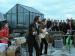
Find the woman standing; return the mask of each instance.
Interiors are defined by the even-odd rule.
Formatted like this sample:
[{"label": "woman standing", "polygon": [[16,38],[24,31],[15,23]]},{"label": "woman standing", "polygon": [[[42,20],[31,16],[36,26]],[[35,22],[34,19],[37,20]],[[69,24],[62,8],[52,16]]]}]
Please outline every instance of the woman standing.
[{"label": "woman standing", "polygon": [[40,39],[41,37],[40,49],[40,55],[42,55],[43,46],[45,43],[44,54],[47,54],[48,43],[47,42],[46,38],[45,38],[48,33],[45,26],[42,24],[39,35]]}]

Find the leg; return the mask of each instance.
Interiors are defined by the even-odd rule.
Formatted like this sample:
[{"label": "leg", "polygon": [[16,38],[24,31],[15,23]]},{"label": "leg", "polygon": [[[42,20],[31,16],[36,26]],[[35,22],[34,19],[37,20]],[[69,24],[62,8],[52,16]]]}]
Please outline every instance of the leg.
[{"label": "leg", "polygon": [[48,44],[45,38],[43,40],[45,45],[45,49],[44,54],[48,54],[47,53]]},{"label": "leg", "polygon": [[40,48],[40,53],[42,56],[43,44],[43,39],[41,39]]},{"label": "leg", "polygon": [[36,51],[36,56],[40,56],[40,51],[39,46],[37,41],[35,39],[34,45],[33,45]]},{"label": "leg", "polygon": [[28,42],[28,46],[29,56],[32,56],[33,48],[33,42],[29,41],[31,42]]}]

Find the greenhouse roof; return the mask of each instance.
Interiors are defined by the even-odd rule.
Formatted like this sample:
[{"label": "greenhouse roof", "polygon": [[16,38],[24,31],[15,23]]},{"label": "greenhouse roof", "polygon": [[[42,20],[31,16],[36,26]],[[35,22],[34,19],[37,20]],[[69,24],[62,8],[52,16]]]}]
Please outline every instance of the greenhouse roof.
[{"label": "greenhouse roof", "polygon": [[35,9],[31,7],[25,6],[26,5],[16,4],[22,7],[31,12],[35,13],[44,14]]}]

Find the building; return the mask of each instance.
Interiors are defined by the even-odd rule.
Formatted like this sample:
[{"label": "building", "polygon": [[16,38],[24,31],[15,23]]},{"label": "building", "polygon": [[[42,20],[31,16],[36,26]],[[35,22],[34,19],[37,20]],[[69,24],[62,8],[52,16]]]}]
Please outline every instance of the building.
[{"label": "building", "polygon": [[20,4],[16,4],[13,8],[11,8],[8,12],[4,14],[5,20],[6,18],[8,22],[10,27],[13,28],[28,28],[28,26],[29,26],[32,21],[33,23],[33,20],[35,16],[39,16],[43,19],[44,18],[44,14],[35,9],[31,7],[25,6]]}]

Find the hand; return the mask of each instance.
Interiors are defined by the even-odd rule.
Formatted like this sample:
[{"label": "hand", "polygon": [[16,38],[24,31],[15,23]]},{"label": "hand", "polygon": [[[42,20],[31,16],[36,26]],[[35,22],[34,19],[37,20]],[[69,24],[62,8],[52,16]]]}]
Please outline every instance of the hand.
[{"label": "hand", "polygon": [[2,38],[5,40],[10,40],[8,38],[4,37]]}]

